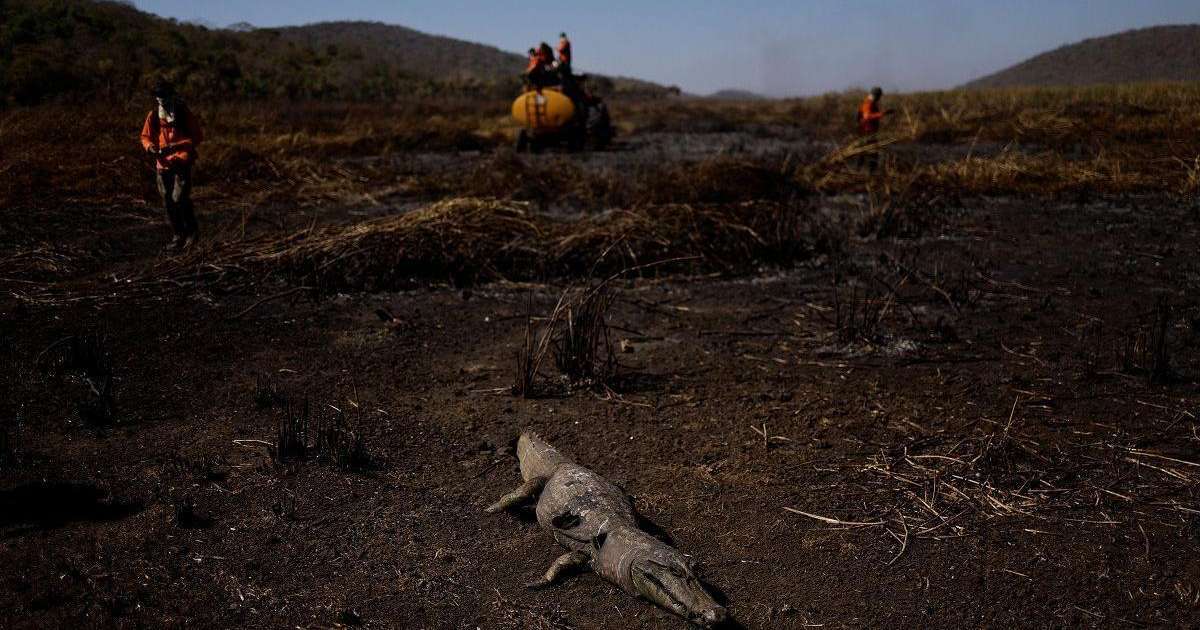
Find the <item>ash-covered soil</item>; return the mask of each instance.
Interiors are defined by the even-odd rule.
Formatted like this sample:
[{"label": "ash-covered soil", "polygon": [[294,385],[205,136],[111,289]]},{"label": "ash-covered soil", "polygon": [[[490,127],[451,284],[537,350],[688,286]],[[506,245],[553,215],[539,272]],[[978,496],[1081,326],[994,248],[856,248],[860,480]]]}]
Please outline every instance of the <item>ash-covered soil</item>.
[{"label": "ash-covered soil", "polygon": [[[680,133],[676,132],[645,132],[617,138],[609,149],[572,154],[560,148],[548,148],[536,154],[525,154],[525,159],[535,165],[555,164],[568,157],[571,164],[590,175],[632,174],[642,169],[676,163],[689,163],[724,158],[815,161],[837,150],[839,143],[817,138],[795,127],[771,127],[754,133],[742,131]],[[353,162],[386,162],[402,173],[418,175],[469,170],[478,163],[492,156],[492,152],[473,151],[457,153],[435,152],[414,152],[385,158],[365,157],[347,160]],[[988,157],[1001,154],[1006,148],[995,142],[976,142],[968,144],[902,144],[891,147],[888,153],[895,159],[911,163],[931,163],[970,156]],[[1038,145],[1026,143],[1007,149],[1028,152],[1038,151]]]},{"label": "ash-covered soil", "polygon": [[[122,289],[122,279],[159,260],[163,230],[148,208],[116,208],[76,219],[63,209],[48,217],[69,247],[50,274],[61,285],[54,301],[20,299],[31,281],[0,281],[0,359],[4,431],[0,445],[0,596],[10,627],[108,626],[494,628],[679,628],[683,623],[588,574],[536,593],[522,588],[562,551],[525,514],[485,516],[481,509],[520,482],[512,446],[520,430],[531,429],[629,491],[642,514],[699,564],[740,628],[1190,626],[1200,613],[1200,419],[1200,303],[1199,220],[1193,208],[1166,197],[1073,202],[974,198],[897,237],[850,237],[843,251],[755,275],[619,279],[608,320],[619,369],[604,386],[568,388],[550,364],[540,399],[512,396],[528,315],[546,316],[569,282],[431,286],[407,292],[315,294],[287,285],[220,287],[187,281],[156,294]],[[276,461],[284,401],[308,401],[316,415],[340,408],[365,455],[348,463],[313,457]],[[350,208],[263,212],[252,231],[406,211],[407,201]],[[584,169],[658,158],[643,137],[621,152],[583,158]],[[205,207],[200,215],[217,241],[237,230],[237,209]],[[811,201],[835,215],[863,212],[853,197]],[[700,156],[726,138],[682,139],[679,151]],[[788,152],[787,142],[767,141],[760,150]]]}]

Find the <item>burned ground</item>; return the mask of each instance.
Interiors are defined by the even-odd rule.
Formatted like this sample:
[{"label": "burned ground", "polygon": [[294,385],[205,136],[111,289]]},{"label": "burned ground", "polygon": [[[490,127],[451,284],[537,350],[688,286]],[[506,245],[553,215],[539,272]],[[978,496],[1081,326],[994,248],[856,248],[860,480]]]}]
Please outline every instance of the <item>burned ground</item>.
[{"label": "burned ground", "polygon": [[[130,155],[89,190],[36,158],[0,165],[20,180],[4,188],[0,354],[0,526],[2,601],[15,627],[180,625],[546,628],[681,627],[681,623],[588,574],[536,593],[522,588],[561,552],[526,515],[484,517],[481,509],[519,482],[512,442],[527,427],[629,491],[647,520],[699,564],[744,627],[1181,626],[1200,614],[1199,391],[1200,221],[1187,165],[1147,148],[1153,160],[1118,166],[1037,129],[1041,143],[1018,150],[956,132],[891,144],[884,172],[873,178],[844,164],[844,143],[811,125],[744,120],[737,105],[683,108],[684,130],[664,105],[630,105],[622,147],[597,155],[513,156],[495,140],[373,150],[348,138],[317,161],[303,155],[342,130],[257,139],[238,154],[218,139],[198,202],[207,240],[199,250],[173,259],[157,253],[165,234]],[[527,397],[514,395],[529,334],[536,346],[564,292],[667,257],[687,259],[618,274],[607,284],[606,341],[596,352],[617,367],[589,372],[547,353]],[[6,130],[32,124],[32,110],[9,115]],[[783,113],[802,121],[808,103]]]}]

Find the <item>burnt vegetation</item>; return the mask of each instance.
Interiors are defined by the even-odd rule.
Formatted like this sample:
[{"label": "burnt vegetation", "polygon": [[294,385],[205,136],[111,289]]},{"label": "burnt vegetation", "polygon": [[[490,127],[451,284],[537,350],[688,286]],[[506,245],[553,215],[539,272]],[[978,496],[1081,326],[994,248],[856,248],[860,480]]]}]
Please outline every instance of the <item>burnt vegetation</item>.
[{"label": "burnt vegetation", "polygon": [[1144,376],[1153,384],[1168,384],[1178,381],[1180,376],[1172,366],[1172,352],[1177,342],[1172,341],[1176,324],[1184,323],[1172,307],[1170,295],[1160,294],[1156,297],[1154,307],[1143,322],[1127,327],[1117,343],[1116,354],[1121,373]]},{"label": "burnt vegetation", "polygon": [[[615,297],[610,281],[606,280],[590,286],[565,290],[548,316],[539,319],[527,314],[523,342],[517,357],[516,381],[511,389],[514,395],[528,398],[562,391],[569,392],[577,389],[611,392],[609,385],[617,373],[616,353],[608,320],[609,312]],[[549,356],[562,379],[548,378],[542,374],[542,368],[550,363]]]},{"label": "burnt vegetation", "polygon": [[[523,593],[509,571],[526,549],[478,524],[478,505],[511,477],[513,434],[525,425],[545,431],[589,460],[611,466],[650,513],[709,561],[737,619],[748,627],[880,625],[955,627],[990,624],[1187,626],[1200,602],[1198,473],[1200,306],[1195,248],[1200,181],[1200,87],[1189,83],[888,94],[894,113],[874,140],[853,137],[854,92],[787,101],[610,98],[620,136],[612,152],[513,154],[506,89],[454,76],[445,85],[392,73],[356,95],[333,82],[352,48],[303,32],[235,34],[163,22],[128,31],[104,25],[128,6],[49,1],[0,3],[0,73],[13,100],[0,106],[0,523],[7,545],[0,602],[30,626],[205,624],[226,627],[393,623],[412,626],[597,627],[620,619],[653,627],[658,623],[585,579],[562,591]],[[204,241],[184,255],[165,255],[152,168],[132,137],[150,104],[137,99],[150,75],[98,75],[104,36],[163,56],[207,128],[195,176]],[[372,405],[344,404],[325,388],[350,378]],[[215,57],[232,45],[241,75],[223,84]],[[247,61],[267,47],[273,76]],[[877,171],[859,163],[879,152]],[[1050,584],[1053,597],[1027,597]]]},{"label": "burnt vegetation", "polygon": [[[897,96],[888,130],[874,144],[848,138],[845,117],[858,95],[755,104],[613,101],[626,150],[583,156],[510,154],[500,100],[279,105],[195,103],[211,133],[198,168],[207,241],[183,256],[159,256],[149,167],[127,137],[142,108],[53,104],[1,111],[0,215],[13,227],[0,251],[0,277],[15,306],[3,338],[23,340],[32,326],[44,380],[3,375],[37,419],[59,417],[44,401],[66,401],[70,413],[106,431],[68,438],[8,426],[0,436],[0,465],[11,475],[36,474],[59,445],[104,438],[121,461],[139,459],[143,427],[122,424],[124,417],[162,417],[199,437],[183,449],[242,453],[225,479],[156,477],[200,487],[169,496],[163,518],[174,532],[252,531],[267,543],[252,562],[269,565],[281,547],[311,538],[362,537],[371,568],[370,551],[403,535],[400,552],[437,545],[434,565],[415,558],[400,587],[442,618],[466,619],[441,604],[445,592],[472,606],[457,567],[478,568],[454,534],[470,517],[433,492],[489,484],[512,450],[447,448],[496,439],[519,422],[553,423],[561,412],[630,433],[630,458],[698,462],[690,468],[639,467],[651,486],[700,483],[686,495],[755,509],[730,508],[732,521],[693,498],[659,497],[658,514],[681,505],[747,539],[755,553],[813,562],[799,541],[832,528],[879,561],[855,566],[878,581],[959,562],[961,538],[1014,550],[1051,528],[1117,540],[1102,552],[1138,565],[1144,555],[1167,567],[1160,542],[1192,526],[1197,324],[1194,265],[1181,243],[1194,219],[1197,89],[1188,85],[996,92],[981,101],[959,92]],[[363,414],[290,395],[270,377],[237,366],[242,350],[315,372],[370,366],[371,385],[405,415]],[[158,308],[222,344],[170,349],[222,376],[192,385],[220,391],[234,381],[239,409],[269,420],[270,430],[231,421],[225,398],[182,398],[157,358],[133,347],[136,337],[171,339]],[[691,125],[774,147],[715,156],[646,149]],[[363,511],[326,483],[371,484],[385,454],[404,481],[378,490],[420,520],[380,506]],[[62,324],[32,324],[60,308],[65,322],[91,322],[98,312],[131,313],[116,332],[61,335]],[[38,512],[25,520],[71,525],[127,517],[89,497],[82,520]],[[119,231],[116,236],[64,238],[83,208]],[[1097,560],[1064,535],[1052,544],[1063,567]],[[68,137],[109,160],[85,164],[57,154]],[[499,617],[515,624],[559,617],[505,603]],[[769,530],[756,528],[762,505],[798,510]],[[250,506],[266,506],[287,534],[263,531]],[[262,466],[250,454],[269,446],[270,488],[256,489]],[[1101,120],[1079,101],[1142,113]],[[143,428],[154,449],[181,449],[160,432],[154,422]],[[758,595],[727,581],[734,610]],[[334,514],[312,518],[315,496],[333,496]],[[858,155],[886,153],[874,174],[857,166]],[[279,612],[279,626],[337,617],[306,611],[303,621]],[[291,563],[332,573],[316,552]],[[199,543],[218,558],[235,556],[219,543]],[[472,385],[445,385],[445,374],[468,375]],[[412,474],[439,487],[413,493]],[[1111,585],[1149,577],[1131,569]],[[404,305],[401,322],[380,301]],[[764,574],[749,574],[748,586],[772,583]],[[1012,555],[1013,572],[1037,572]],[[99,470],[96,456],[67,450]],[[770,479],[797,479],[784,493]],[[290,585],[282,570],[266,582]]]},{"label": "burnt vegetation", "polygon": [[270,376],[261,374],[255,377],[254,393],[253,397],[255,405],[260,409],[268,409],[286,406],[288,399],[282,387],[277,384]]},{"label": "burnt vegetation", "polygon": [[331,405],[325,405],[314,410],[308,399],[285,402],[280,409],[273,451],[274,459],[281,464],[291,464],[309,461],[328,464],[345,471],[361,473],[377,470],[381,464],[368,450],[364,437],[353,429],[355,422],[347,412]]},{"label": "burnt vegetation", "polygon": [[117,422],[114,370],[108,347],[108,337],[104,328],[90,332],[83,332],[60,339],[42,351],[38,358],[43,368],[48,370],[55,380],[71,391],[78,420],[86,426],[97,428],[108,428]]}]

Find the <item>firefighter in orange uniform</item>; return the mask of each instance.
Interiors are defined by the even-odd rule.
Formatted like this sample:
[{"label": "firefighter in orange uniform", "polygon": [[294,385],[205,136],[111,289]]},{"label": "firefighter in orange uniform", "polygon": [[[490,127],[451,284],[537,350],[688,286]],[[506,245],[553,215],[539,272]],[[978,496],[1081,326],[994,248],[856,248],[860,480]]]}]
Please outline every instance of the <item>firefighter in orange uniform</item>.
[{"label": "firefighter in orange uniform", "polygon": [[[872,139],[879,131],[881,122],[885,115],[890,114],[891,110],[881,110],[880,105],[883,93],[881,87],[874,87],[863,100],[857,113],[858,134],[865,139]],[[865,163],[869,166],[871,171],[875,171],[878,166],[879,156],[877,152],[873,151],[869,153],[863,153],[859,155],[859,163],[860,167]]]},{"label": "firefighter in orange uniform", "polygon": [[191,198],[192,180],[192,169],[197,157],[197,148],[203,138],[199,122],[176,93],[170,82],[159,81],[152,93],[156,100],[156,106],[146,117],[141,134],[141,144],[146,151],[155,157],[158,188],[174,235],[167,247],[168,251],[187,250],[195,244],[200,235]]},{"label": "firefighter in orange uniform", "polygon": [[539,89],[546,86],[555,84],[553,72],[554,61],[553,56],[553,51],[547,43],[543,42],[538,48],[529,50],[529,61],[524,76],[528,83]]},{"label": "firefighter in orange uniform", "polygon": [[534,48],[528,48],[528,63],[525,72],[526,75],[530,74],[540,66],[540,58],[536,49]]}]

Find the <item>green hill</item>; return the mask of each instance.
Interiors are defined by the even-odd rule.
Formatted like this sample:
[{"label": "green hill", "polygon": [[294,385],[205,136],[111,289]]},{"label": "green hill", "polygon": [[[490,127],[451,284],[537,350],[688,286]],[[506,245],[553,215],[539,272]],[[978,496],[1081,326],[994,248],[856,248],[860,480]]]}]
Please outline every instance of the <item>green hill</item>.
[{"label": "green hill", "polygon": [[[81,0],[0,0],[0,102],[32,103],[53,98],[81,99],[90,98],[122,99],[140,95],[160,74],[173,78],[192,98],[217,98],[225,96],[341,100],[382,100],[411,95],[469,94],[474,95],[509,95],[519,88],[517,76],[524,68],[524,57],[489,46],[423,33],[400,26],[363,22],[332,22],[293,27],[262,29],[243,24],[229,29],[214,29],[157,17],[120,2]],[[598,77],[597,84],[604,91],[652,96],[666,95],[668,88],[632,79]]]},{"label": "green hill", "polygon": [[968,83],[963,87],[976,88],[1027,86],[1082,85],[1155,81],[1200,81],[1200,25],[1174,25],[1132,30],[1104,37],[1089,39],[1039,55],[1009,68]]}]

